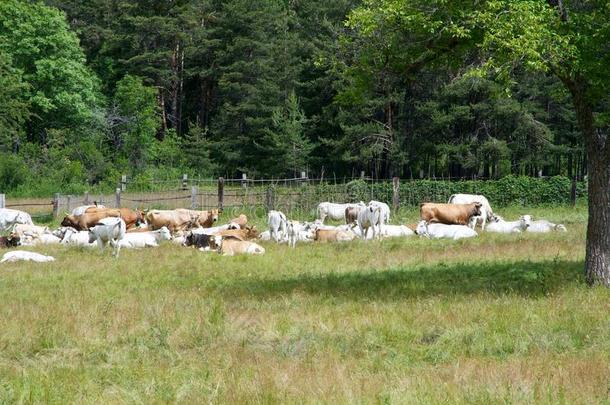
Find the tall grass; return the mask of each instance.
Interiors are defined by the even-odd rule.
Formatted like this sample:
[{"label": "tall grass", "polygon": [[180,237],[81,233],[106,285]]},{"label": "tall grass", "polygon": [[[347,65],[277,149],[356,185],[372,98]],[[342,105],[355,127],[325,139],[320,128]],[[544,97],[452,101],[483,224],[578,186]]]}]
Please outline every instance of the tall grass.
[{"label": "tall grass", "polygon": [[[51,247],[36,249],[56,257],[57,262],[41,265],[23,263],[0,266],[0,402],[102,403],[201,402],[233,403],[264,402],[499,403],[607,403],[610,368],[610,291],[586,287],[581,277],[584,248],[585,210],[543,209],[532,214],[565,222],[570,232],[545,235],[482,235],[477,239],[454,242],[407,239],[363,243],[298,245],[293,251],[284,245],[266,244],[267,254],[261,257],[224,257],[169,245],[146,251],[122,251],[119,261],[97,251]],[[417,212],[402,212],[400,221],[413,221]],[[521,211],[512,208],[500,213],[510,218]]]}]

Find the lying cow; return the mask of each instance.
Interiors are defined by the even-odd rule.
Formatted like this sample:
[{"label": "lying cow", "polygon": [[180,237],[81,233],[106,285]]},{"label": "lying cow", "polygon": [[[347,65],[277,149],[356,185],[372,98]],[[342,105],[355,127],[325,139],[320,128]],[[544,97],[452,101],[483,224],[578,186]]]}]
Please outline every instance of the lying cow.
[{"label": "lying cow", "polygon": [[178,209],[174,210],[152,210],[147,212],[145,217],[150,227],[154,230],[159,229],[164,226],[168,228],[172,233],[189,230],[192,228],[199,227],[210,228],[218,219],[219,213],[217,209],[206,211],[199,211],[184,209]]},{"label": "lying cow", "polygon": [[368,205],[358,213],[358,223],[360,231],[361,237],[366,240],[369,228],[372,228],[372,233],[373,239],[381,237],[381,233],[383,226],[385,217],[382,214],[382,208],[378,205]]},{"label": "lying cow", "polygon": [[7,237],[5,236],[0,236],[0,248],[7,248],[16,247],[21,245],[21,237],[17,235],[13,234],[12,234]]},{"label": "lying cow", "polygon": [[46,233],[50,233],[49,228],[45,226],[32,225],[28,224],[15,224],[12,229],[12,232],[19,236],[23,236],[27,233],[31,235],[41,235]]},{"label": "lying cow", "polygon": [[125,248],[130,248],[134,249],[152,247],[158,247],[161,242],[171,239],[171,234],[167,227],[163,227],[158,230],[145,232],[126,233],[122,239],[119,242],[120,247]]},{"label": "lying cow", "polygon": [[220,231],[215,234],[221,236],[224,238],[233,238],[244,241],[248,240],[252,240],[258,238],[259,233],[255,226],[247,226],[243,229],[229,229]]},{"label": "lying cow", "polygon": [[11,262],[23,261],[46,262],[50,262],[55,260],[54,257],[48,256],[43,255],[38,253],[26,251],[22,251],[18,250],[18,251],[7,252],[0,261],[0,263]]},{"label": "lying cow", "polygon": [[50,233],[45,233],[41,234],[25,232],[23,236],[22,241],[22,245],[27,246],[34,246],[56,244],[60,244],[61,240],[62,239]]},{"label": "lying cow", "polygon": [[333,220],[345,220],[345,212],[346,208],[353,207],[363,207],[365,206],[363,202],[355,203],[345,203],[347,204],[339,203],[323,202],[318,205],[317,209],[318,215],[318,219],[323,223],[327,217]]},{"label": "lying cow", "polygon": [[212,251],[217,250],[220,248],[222,241],[222,237],[218,235],[199,234],[191,232],[185,236],[183,246],[193,246],[198,249],[206,251]]},{"label": "lying cow", "polygon": [[316,229],[315,233],[314,240],[318,242],[340,242],[351,241],[356,238],[356,234],[353,232],[348,230],[334,229]]},{"label": "lying cow", "polygon": [[[546,220],[536,220],[531,222],[529,227],[527,228],[527,232],[538,233],[546,233],[554,231],[567,232],[567,228],[562,224],[555,224],[550,222]],[[531,215],[525,215],[525,217],[529,217],[531,221],[531,219]]]},{"label": "lying cow", "polygon": [[61,231],[63,232],[60,237],[61,239],[60,243],[65,245],[79,247],[92,247],[97,246],[97,241],[90,243],[89,240],[89,231],[78,231],[74,228],[70,227],[64,227]]},{"label": "lying cow", "polygon": [[134,228],[144,221],[143,213],[140,211],[134,211],[128,208],[108,209],[95,208],[95,209],[84,213],[78,216],[72,215],[66,215],[62,221],[61,225],[65,227],[72,227],[80,231],[85,231],[105,218],[116,217],[123,219],[128,229]]},{"label": "lying cow", "polygon": [[280,211],[271,210],[268,214],[268,221],[267,221],[269,228],[271,238],[278,244],[281,239],[286,236],[286,232],[287,220],[285,214]]},{"label": "lying cow", "polygon": [[472,217],[481,215],[481,208],[482,204],[478,202],[466,204],[450,204],[428,203],[420,203],[420,219],[429,223],[437,223],[463,225],[468,225]]},{"label": "lying cow", "polygon": [[73,209],[70,215],[79,216],[87,212],[93,212],[98,209],[102,210],[107,208],[103,205],[99,204],[96,204],[92,205],[87,205],[79,206]]},{"label": "lying cow", "polygon": [[22,224],[33,225],[33,223],[30,215],[23,211],[5,208],[0,208],[0,232],[5,232],[10,230],[14,225],[18,224]]},{"label": "lying cow", "polygon": [[505,221],[501,216],[494,215],[493,219],[488,223],[486,230],[487,232],[502,233],[519,233],[524,232],[528,229],[531,224],[531,217],[528,215],[522,216],[516,221]]},{"label": "lying cow", "polygon": [[381,232],[381,236],[385,238],[394,237],[406,237],[414,235],[414,231],[408,227],[404,225],[384,225]]},{"label": "lying cow", "polygon": [[202,234],[213,235],[219,232],[226,230],[232,229],[236,230],[241,229],[239,225],[235,223],[231,222],[232,223],[206,228],[195,228],[190,231],[191,232],[198,234]]},{"label": "lying cow", "polygon": [[492,209],[488,200],[485,196],[481,195],[465,194],[454,194],[449,198],[448,203],[453,204],[468,204],[477,202],[481,204],[480,215],[474,216],[474,220],[468,224],[474,229],[479,221],[481,222],[481,229],[484,230],[487,222],[493,220],[493,213]]},{"label": "lying cow", "polygon": [[220,243],[220,252],[225,256],[231,256],[239,254],[261,255],[265,253],[265,249],[261,246],[254,242],[248,241],[243,241],[232,238],[221,238]]},{"label": "lying cow", "polygon": [[236,218],[235,218],[228,222],[231,224],[237,224],[240,228],[244,229],[248,222],[248,219],[246,215],[245,214],[241,214]]},{"label": "lying cow", "polygon": [[476,231],[465,225],[450,225],[438,223],[428,223],[425,221],[419,221],[417,228],[417,234],[421,237],[427,237],[433,239],[447,238],[455,240],[464,238],[475,237],[478,235]]},{"label": "lying cow", "polygon": [[119,242],[123,239],[126,233],[126,223],[120,218],[111,217],[103,219],[96,225],[89,229],[89,243],[97,242],[102,252],[107,244],[114,248],[113,255],[118,258],[121,246]]}]

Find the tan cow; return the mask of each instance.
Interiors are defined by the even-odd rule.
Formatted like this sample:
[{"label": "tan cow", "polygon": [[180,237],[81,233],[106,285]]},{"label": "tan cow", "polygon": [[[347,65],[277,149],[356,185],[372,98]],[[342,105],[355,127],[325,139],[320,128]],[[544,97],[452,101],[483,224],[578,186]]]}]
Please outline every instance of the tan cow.
[{"label": "tan cow", "polygon": [[110,217],[121,217],[126,224],[127,229],[135,228],[143,219],[143,215],[141,211],[135,211],[128,208],[122,208],[116,209],[110,208],[106,209],[102,209],[94,207],[91,211],[88,211],[81,215],[69,215],[65,216],[61,224],[63,226],[67,226],[72,227],[79,231],[84,231],[95,225],[102,219]]},{"label": "tan cow", "polygon": [[196,225],[204,228],[208,228],[212,226],[218,219],[219,215],[219,209],[206,210],[200,211],[201,210],[180,209],[176,209],[175,211],[184,213],[188,213],[192,218],[196,218]]},{"label": "tan cow", "polygon": [[265,249],[261,246],[256,243],[249,241],[243,241],[232,238],[222,238],[220,253],[226,256],[232,256],[236,254],[246,254],[261,255],[265,253]]},{"label": "tan cow", "polygon": [[200,226],[206,228],[210,227],[218,218],[218,210],[216,209],[209,211],[199,211],[184,209],[178,209],[174,210],[151,210],[146,213],[146,218],[149,227],[153,230],[159,229],[165,225],[172,233],[189,230],[189,229]]},{"label": "tan cow", "polygon": [[356,236],[354,232],[335,229],[316,229],[314,239],[315,241],[324,242],[339,242],[355,240]]},{"label": "tan cow", "polygon": [[243,229],[229,229],[220,231],[214,234],[219,235],[225,238],[233,238],[244,241],[255,239],[258,239],[259,233],[255,226],[247,226]]},{"label": "tan cow", "polygon": [[471,217],[481,215],[481,203],[477,202],[475,202],[468,204],[452,204],[430,203],[420,203],[420,218],[428,223],[438,223],[449,224],[468,225]]},{"label": "tan cow", "polygon": [[235,218],[228,222],[230,223],[234,223],[238,225],[239,225],[240,228],[243,229],[245,228],[248,222],[248,219],[246,215],[245,214],[241,214],[236,218]]}]

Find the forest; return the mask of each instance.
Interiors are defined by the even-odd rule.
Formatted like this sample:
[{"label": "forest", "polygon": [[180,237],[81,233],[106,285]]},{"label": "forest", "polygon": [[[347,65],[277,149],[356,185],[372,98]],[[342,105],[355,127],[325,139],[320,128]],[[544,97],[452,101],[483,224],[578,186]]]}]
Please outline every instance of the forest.
[{"label": "forest", "polygon": [[[411,1],[229,0],[126,1],[122,0],[52,0],[38,1],[6,0],[0,4],[0,122],[0,187],[3,191],[47,195],[52,191],[77,192],[93,187],[112,188],[122,173],[134,178],[162,178],[187,173],[193,176],[291,177],[305,170],[310,177],[355,175],[363,171],[374,178],[428,178],[433,177],[498,178],[510,174],[536,176],[560,175],[581,178],[587,174],[586,152],[570,89],[549,64],[582,45],[569,43],[571,28],[595,43],[578,55],[597,64],[587,73],[591,82],[607,83],[608,43],[608,4],[600,1],[563,1],[570,7],[574,24],[558,42],[545,44],[544,18],[554,11],[552,1],[484,2]],[[596,131],[608,132],[608,91],[600,86],[593,104]],[[504,21],[490,20],[489,16],[506,7],[515,7]],[[507,30],[523,41],[519,44],[504,35]]]}]

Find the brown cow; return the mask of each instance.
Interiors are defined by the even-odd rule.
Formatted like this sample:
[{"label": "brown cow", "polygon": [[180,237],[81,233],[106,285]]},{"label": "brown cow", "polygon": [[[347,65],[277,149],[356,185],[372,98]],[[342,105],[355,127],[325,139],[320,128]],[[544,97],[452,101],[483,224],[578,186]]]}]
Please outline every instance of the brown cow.
[{"label": "brown cow", "polygon": [[230,223],[234,223],[238,225],[239,225],[240,228],[243,229],[245,228],[248,221],[247,215],[241,214],[236,218],[235,218],[228,222]]},{"label": "brown cow", "polygon": [[236,230],[232,229],[223,230],[214,234],[219,235],[225,238],[233,238],[244,241],[250,240],[258,238],[259,234],[260,233],[256,230],[256,226],[247,226],[243,229]]},{"label": "brown cow", "polygon": [[357,236],[353,232],[334,229],[316,229],[314,239],[315,241],[324,242],[338,242],[349,241],[353,240]]},{"label": "brown cow", "polygon": [[347,225],[349,225],[356,226],[357,222],[358,214],[361,208],[362,207],[356,206],[352,207],[347,207],[345,210],[345,221]]},{"label": "brown cow", "polygon": [[467,204],[452,204],[430,203],[420,203],[420,215],[421,219],[429,223],[438,223],[449,224],[468,225],[471,217],[480,215],[481,213],[480,209],[482,205],[478,202]]},{"label": "brown cow", "polygon": [[149,227],[155,230],[165,226],[173,233],[181,231],[185,231],[198,226],[209,228],[218,218],[218,210],[216,209],[209,211],[199,211],[184,209],[178,209],[174,210],[152,210],[147,212],[146,217]]},{"label": "brown cow", "polygon": [[204,211],[185,209],[176,209],[175,211],[184,213],[188,213],[192,218],[196,218],[196,225],[204,228],[208,228],[212,226],[218,219],[219,213],[219,209],[205,210]]},{"label": "brown cow", "polygon": [[70,215],[65,216],[61,224],[63,226],[73,227],[79,231],[84,231],[97,224],[102,219],[109,217],[120,217],[125,221],[127,229],[135,228],[143,219],[142,211],[134,211],[128,208],[124,208],[114,209],[110,208],[106,209],[95,208],[90,212],[86,212],[80,216]]},{"label": "brown cow", "polygon": [[265,253],[265,249],[261,246],[254,242],[248,241],[243,241],[231,238],[225,239],[223,237],[221,244],[220,252],[225,256],[232,256],[236,254],[243,254],[260,255]]}]

